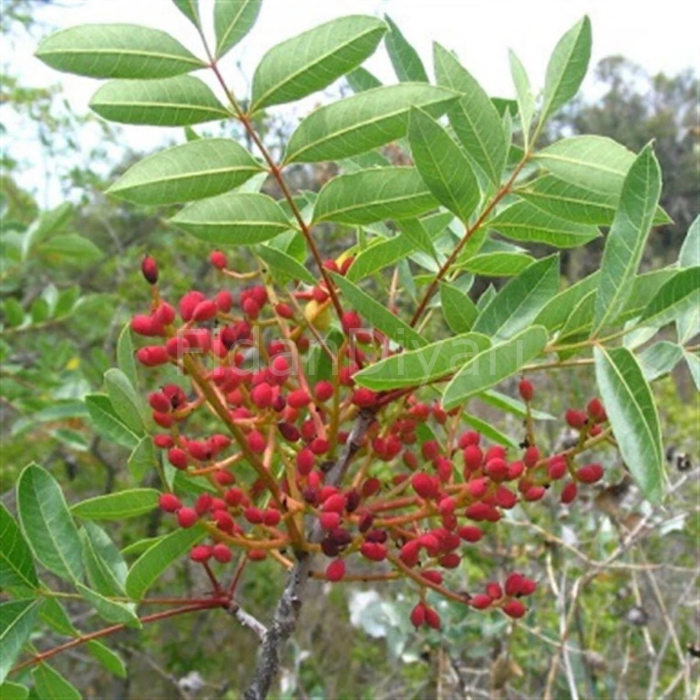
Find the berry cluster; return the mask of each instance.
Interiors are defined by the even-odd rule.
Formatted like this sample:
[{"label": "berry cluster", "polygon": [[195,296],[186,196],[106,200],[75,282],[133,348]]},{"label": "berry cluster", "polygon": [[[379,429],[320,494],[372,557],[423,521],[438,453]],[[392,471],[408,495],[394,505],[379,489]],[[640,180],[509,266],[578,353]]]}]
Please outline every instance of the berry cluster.
[{"label": "berry cluster", "polygon": [[[177,367],[184,381],[166,383],[148,396],[154,422],[164,430],[153,438],[169,464],[192,485],[179,495],[165,491],[160,498],[161,509],[174,515],[180,527],[204,526],[210,543],[194,546],[190,558],[208,567],[211,560],[227,564],[236,548],[254,562],[271,557],[289,568],[288,549],[324,555],[326,563],[311,575],[328,581],[412,579],[421,599],[410,615],[414,625],[440,628],[439,614],[424,602],[429,589],[478,609],[497,608],[518,619],[527,611],[521,599],[535,592],[536,582],[514,572],[503,583],[489,582],[483,594],[468,595],[450,590],[443,579],[482,537],[487,523],[494,523],[518,503],[539,501],[553,492],[567,505],[576,498],[578,485],[595,483],[604,475],[600,464],[577,465],[579,453],[610,438],[605,411],[599,399],[592,399],[584,411],[568,410],[565,421],[579,434],[575,447],[545,456],[536,443],[530,408],[536,392],[527,378],[518,384],[526,412],[526,438],[521,452],[513,456],[501,445],[486,445],[480,433],[462,429],[461,409],[445,411],[440,404],[421,401],[418,389],[376,393],[353,383],[354,372],[395,350],[380,331],[366,328],[356,311],[344,311],[335,330],[343,336],[341,347],[331,349],[322,333],[329,324],[329,291],[324,285],[284,294],[265,282],[264,272],[241,274],[229,269],[225,254],[215,250],[209,259],[218,274],[242,287],[236,295],[225,289],[211,296],[189,290],[174,307],[160,297],[157,265],[150,257],[143,260],[142,273],[153,289],[150,313],[132,317],[132,332],[152,340],[135,354],[144,367]],[[344,275],[352,261],[328,261],[327,268]],[[314,352],[326,362],[311,362]],[[211,431],[213,413],[218,430]]]}]

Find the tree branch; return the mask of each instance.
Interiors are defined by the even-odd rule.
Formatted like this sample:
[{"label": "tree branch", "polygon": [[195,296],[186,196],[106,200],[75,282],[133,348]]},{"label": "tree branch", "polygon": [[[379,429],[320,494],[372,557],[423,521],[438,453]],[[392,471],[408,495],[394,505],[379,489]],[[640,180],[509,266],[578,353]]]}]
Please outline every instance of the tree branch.
[{"label": "tree branch", "polygon": [[[253,680],[244,695],[245,700],[264,700],[267,696],[278,672],[282,647],[294,632],[300,613],[308,580],[312,572],[313,554],[307,551],[296,551],[297,562],[291,571],[269,627],[263,637],[263,641],[259,651],[257,664]],[[325,483],[336,487],[341,483],[353,458],[360,448],[365,435],[375,419],[375,411],[366,408],[358,414],[348,439],[337,461],[327,474]],[[308,538],[309,543],[318,543],[322,538],[324,533],[317,522],[312,528]]]}]

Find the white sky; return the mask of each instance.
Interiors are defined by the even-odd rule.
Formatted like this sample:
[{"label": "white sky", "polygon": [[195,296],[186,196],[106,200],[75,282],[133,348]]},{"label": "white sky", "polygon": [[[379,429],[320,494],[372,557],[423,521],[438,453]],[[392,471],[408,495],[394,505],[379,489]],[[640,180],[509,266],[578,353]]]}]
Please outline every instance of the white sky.
[{"label": "white sky", "polygon": [[[491,95],[513,96],[506,53],[510,47],[521,57],[535,89],[541,87],[548,57],[558,38],[584,14],[590,14],[593,28],[593,52],[591,66],[606,55],[621,54],[653,73],[663,71],[672,74],[689,67],[700,68],[700,4],[691,0],[665,0],[658,2],[627,0],[265,0],[258,22],[246,39],[228,55],[221,67],[238,93],[245,92],[248,80],[263,53],[275,43],[342,14],[389,14],[420,53],[431,72],[431,45],[434,40],[457,52],[461,60]],[[171,0],[68,0],[59,1],[59,6],[43,9],[39,15],[50,27],[62,28],[82,23],[127,22],[143,24],[166,30],[199,55],[203,54],[194,28],[173,6]],[[33,41],[27,37],[12,48],[12,56],[2,55],[2,62],[11,64],[14,71],[20,70],[24,82],[34,85],[61,82],[75,112],[84,113],[97,81],[57,73],[33,58]],[[150,148],[161,139],[163,130],[150,127],[124,127],[125,138],[138,148]],[[382,49],[364,65],[388,82],[393,80],[390,65]],[[213,0],[200,0],[202,17],[211,17]],[[179,138],[181,134],[170,132],[167,136]],[[240,60],[242,72],[235,66]]]}]

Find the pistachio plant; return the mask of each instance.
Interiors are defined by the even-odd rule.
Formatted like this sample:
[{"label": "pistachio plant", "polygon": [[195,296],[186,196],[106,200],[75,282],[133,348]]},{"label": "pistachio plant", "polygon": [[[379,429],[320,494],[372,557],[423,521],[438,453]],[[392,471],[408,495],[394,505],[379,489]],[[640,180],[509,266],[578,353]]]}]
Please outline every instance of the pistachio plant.
[{"label": "pistachio plant", "polygon": [[[574,507],[579,490],[606,478],[595,450],[615,448],[646,498],[659,502],[664,490],[662,435],[650,383],[684,360],[700,384],[697,350],[700,228],[696,220],[673,267],[638,273],[649,231],[669,220],[658,204],[662,178],[651,143],[637,155],[610,139],[585,134],[538,147],[548,119],[578,92],[590,58],[590,21],[585,17],[560,39],[549,62],[541,95],[536,97],[518,57],[510,55],[516,100],[491,99],[450,49],[434,45],[434,81],[392,20],[359,15],[339,18],[272,47],[254,71],[251,95],[234,95],[221,61],[253,28],[262,0],[216,0],[213,43],[195,0],[173,0],[203,41],[191,50],[160,30],[128,24],[79,26],[50,35],[38,46],[37,57],[58,70],[107,81],[93,96],[90,108],[109,122],[186,128],[186,140],[135,163],[107,190],[111,196],[148,206],[182,205],[171,224],[208,244],[212,293],[191,289],[178,299],[168,298],[168,272],[151,256],[143,260],[143,302],[118,340],[117,367],[106,372],[103,392],[85,397],[95,430],[131,451],[126,461],[134,486],[67,506],[60,484],[41,465],[26,466],[17,483],[17,520],[2,507],[1,587],[12,599],[0,605],[3,648],[0,678],[19,697],[30,684],[39,698],[80,695],[48,662],[59,653],[85,644],[98,661],[117,674],[125,672],[121,659],[100,640],[118,631],[214,608],[237,619],[259,638],[258,663],[244,697],[265,698],[274,685],[284,644],[292,635],[312,578],[338,585],[360,580],[386,586],[403,579],[415,601],[410,616],[415,627],[442,627],[430,593],[457,601],[469,615],[488,609],[518,620],[537,584],[525,571],[512,571],[504,580],[472,581],[465,592],[459,570],[485,533],[513,508]],[[300,120],[278,162],[255,127],[266,110],[315,94],[344,77],[354,94],[322,105]],[[575,436],[567,448],[553,449],[540,428],[548,406],[549,374],[588,371],[593,389],[587,405],[571,407],[560,420]],[[262,560],[274,560],[286,582],[276,609],[258,621],[237,600],[238,583]],[[156,508],[166,511],[166,534],[123,551],[96,522],[136,517]],[[204,570],[211,586],[201,598],[165,598],[146,596],[161,574],[187,557]],[[581,280],[561,280],[558,253],[535,258],[527,247],[578,248],[605,235],[601,269]],[[318,192],[294,191],[284,173],[292,165],[334,162],[336,174]],[[83,599],[109,626],[79,631],[60,605],[61,595]],[[201,138],[192,126],[232,119],[245,131],[253,153],[231,138]],[[385,86],[361,65],[383,42],[400,82]],[[477,402],[518,418],[518,434],[507,434],[474,413]],[[336,259],[325,254],[322,229],[342,227],[350,247]],[[47,626],[70,640],[41,650],[29,639],[37,627]],[[476,278],[507,280],[477,295],[472,286]],[[48,587],[57,577],[76,590],[70,595]],[[278,198],[260,192],[264,182],[273,182]],[[139,486],[156,472],[158,489]]]}]

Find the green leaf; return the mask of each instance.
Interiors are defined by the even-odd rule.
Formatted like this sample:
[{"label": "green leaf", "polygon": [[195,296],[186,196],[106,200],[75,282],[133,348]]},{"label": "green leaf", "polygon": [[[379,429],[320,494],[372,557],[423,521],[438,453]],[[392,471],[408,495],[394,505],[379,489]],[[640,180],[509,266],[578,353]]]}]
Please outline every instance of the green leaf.
[{"label": "green leaf", "polygon": [[350,87],[354,93],[357,93],[382,86],[382,82],[366,69],[360,66],[346,75],[345,77]]},{"label": "green leaf", "polygon": [[72,506],[71,511],[73,515],[86,520],[121,520],[138,516],[151,511],[156,508],[158,504],[159,493],[156,489],[145,488],[141,489],[129,489],[87,499]]},{"label": "green leaf", "polygon": [[594,318],[597,290],[591,290],[588,294],[581,299],[574,308],[562,328],[559,334],[559,339],[570,338],[579,334],[588,333],[592,327]]},{"label": "green leaf", "polygon": [[35,464],[30,464],[21,472],[17,485],[17,504],[20,523],[24,534],[37,559],[48,569],[63,579],[74,582],[80,580],[83,574],[80,539],[59,484],[49,472]]},{"label": "green leaf", "polygon": [[416,217],[438,207],[438,203],[415,168],[405,167],[389,167],[363,170],[331,179],[320,191],[314,210],[314,221],[330,221],[347,224],[366,224],[389,219],[404,219]]},{"label": "green leaf", "polygon": [[643,494],[652,502],[660,502],[664,489],[664,461],[661,431],[656,407],[651,390],[634,355],[625,347],[606,349],[597,345],[594,351],[597,384],[616,440],[623,459]]},{"label": "green leaf", "polygon": [[548,213],[525,201],[521,201],[513,204],[502,211],[487,223],[488,227],[496,230],[503,235],[514,240],[529,242],[538,242],[559,248],[567,248],[580,247],[601,235],[596,227],[571,222]]},{"label": "green leaf", "polygon": [[518,441],[496,429],[488,422],[480,419],[473,415],[464,412],[460,415],[464,421],[485,437],[491,442],[502,445],[507,448],[521,450]]},{"label": "green leaf", "polygon": [[397,85],[375,88],[318,108],[303,120],[289,140],[284,160],[286,164],[294,162],[314,162],[340,159],[363,153],[405,136],[408,128],[409,111],[412,106],[420,107],[435,117],[442,115],[457,97],[454,92],[430,85],[413,83],[405,83]]},{"label": "green leaf", "polygon": [[185,126],[209,121],[227,119],[230,115],[220,104],[209,87],[199,79],[192,76],[179,76],[155,81],[121,80],[111,81],[99,88],[90,101],[91,109],[106,120],[120,123],[161,126]]},{"label": "green leaf", "polygon": [[501,338],[507,338],[522,330],[531,323],[543,307],[557,292],[559,281],[559,257],[554,255],[533,263],[517,276],[508,282],[486,306],[477,319],[473,327],[474,331]]},{"label": "green leaf", "polygon": [[437,379],[448,376],[454,373],[467,362],[490,346],[488,338],[478,333],[466,333],[412,350],[393,355],[367,367],[354,375],[354,379],[359,385],[378,391],[414,386],[423,386]]},{"label": "green leaf", "polygon": [[0,655],[0,683],[3,683],[23,646],[28,639],[34,627],[41,602],[35,599],[30,599],[7,602],[0,604],[0,647],[2,651]]},{"label": "green leaf", "polygon": [[95,393],[86,395],[85,402],[92,422],[96,432],[113,442],[131,450],[135,448],[141,438],[135,433],[117,416],[107,395]]},{"label": "green leaf", "polygon": [[399,228],[407,237],[411,239],[416,248],[428,254],[432,259],[437,261],[437,253],[431,237],[425,225],[425,222],[418,219],[404,219],[397,222]]},{"label": "green leaf", "polygon": [[464,293],[452,285],[445,283],[440,283],[440,296],[442,304],[442,310],[448,326],[455,333],[464,333],[470,330],[478,315],[478,311],[473,301]]},{"label": "green leaf", "polygon": [[214,22],[216,38],[216,57],[220,58],[244,38],[252,28],[256,21],[262,4],[262,0],[216,0],[214,11]]},{"label": "green leaf", "polygon": [[495,252],[473,256],[458,264],[459,268],[476,275],[495,277],[507,277],[517,275],[530,265],[535,262],[535,259],[523,253]]},{"label": "green leaf", "polygon": [[662,268],[633,278],[631,286],[631,291],[622,309],[612,322],[611,326],[620,326],[631,319],[638,318],[662,286],[676,274],[676,270],[669,268]]},{"label": "green leaf", "polygon": [[271,49],[264,55],[253,76],[251,112],[258,112],[261,108],[294,101],[325,88],[337,79],[356,68],[373,53],[387,29],[386,24],[379,19],[369,16],[353,15],[332,20],[281,43]]},{"label": "green leaf", "polygon": [[7,681],[7,682],[0,684],[0,697],[3,700],[26,700],[29,695],[29,690],[25,687],[19,684]]},{"label": "green leaf", "polygon": [[480,196],[479,188],[468,158],[450,135],[438,122],[425,112],[417,108],[411,110],[408,135],[412,154],[418,171],[434,196],[446,207],[466,223],[479,202]]},{"label": "green leaf", "polygon": [[539,163],[551,173],[562,180],[592,191],[604,193],[619,193],[626,175],[635,159],[635,155],[629,150],[610,138],[593,135],[583,135],[559,140],[535,154],[535,161]]},{"label": "green leaf", "polygon": [[507,153],[506,145],[501,133],[501,119],[492,101],[471,74],[462,66],[454,55],[438,44],[434,45],[434,59],[436,75],[438,84],[456,91],[464,95],[447,111],[451,126],[467,153],[482,170],[492,183],[499,184],[505,165]]},{"label": "green leaf", "polygon": [[133,387],[138,387],[138,375],[135,358],[135,351],[131,334],[130,324],[126,323],[118,337],[116,352],[117,365],[128,379]]},{"label": "green leaf", "polygon": [[540,119],[540,126],[544,125],[548,117],[569,101],[578,91],[587,71],[591,53],[591,26],[589,17],[585,16],[562,37],[556,46],[550,60],[547,68],[543,98],[544,102]]},{"label": "green leaf", "polygon": [[36,589],[39,584],[31,552],[29,546],[16,522],[4,505],[0,502],[0,541],[3,545],[0,549],[0,589],[5,591],[13,588]]},{"label": "green leaf", "polygon": [[638,355],[637,359],[644,375],[647,381],[651,382],[670,373],[681,359],[683,355],[683,349],[677,344],[667,341],[660,341],[648,347]]},{"label": "green leaf", "polygon": [[[527,415],[527,409],[524,403],[506,394],[501,393],[495,390],[488,390],[479,395],[479,399],[485,403],[496,407],[506,412],[524,419]],[[555,416],[535,409],[530,408],[530,415],[536,420],[556,420]]]},{"label": "green leaf", "polygon": [[61,263],[78,265],[92,263],[103,258],[104,254],[96,245],[86,238],[78,234],[60,234],[53,237],[38,248],[39,253],[53,263]]},{"label": "green leaf", "polygon": [[533,326],[508,340],[495,345],[479,354],[464,366],[448,385],[443,396],[442,404],[447,411],[461,405],[470,397],[481,392],[518,373],[523,366],[541,354],[547,343],[547,333],[543,327]]},{"label": "green leaf", "polygon": [[133,608],[133,604],[128,604],[111,600],[88,588],[80,583],[76,583],[76,590],[95,610],[101,618],[107,622],[115,624],[123,624],[140,629],[141,623]]},{"label": "green leaf", "polygon": [[692,353],[684,349],[683,354],[687,366],[697,390],[700,391],[700,356],[696,353]]},{"label": "green leaf", "polygon": [[293,280],[300,280],[314,286],[317,281],[307,267],[290,255],[279,249],[266,245],[262,245],[255,249],[256,254],[260,257],[268,268],[272,271],[283,275]]},{"label": "green leaf", "polygon": [[600,269],[600,281],[593,330],[598,331],[621,310],[631,291],[631,282],[636,273],[648,235],[661,190],[661,175],[659,166],[651,146],[647,146],[635,160],[624,181],[619,207],[607,238]]},{"label": "green leaf", "polygon": [[619,201],[619,196],[613,192],[606,193],[594,191],[560,179],[552,175],[544,175],[517,188],[514,192],[531,204],[548,213],[566,220],[588,225],[610,225],[614,217],[616,208]]},{"label": "green leaf", "polygon": [[400,82],[429,82],[428,76],[421,60],[417,52],[406,39],[397,26],[388,15],[384,17],[389,29],[384,38],[386,49],[395,72]]},{"label": "green leaf", "polygon": [[158,459],[156,455],[151,436],[145,435],[139,442],[133,450],[128,459],[127,466],[130,474],[134,481],[139,482],[158,464]]},{"label": "green leaf", "polygon": [[87,643],[86,648],[95,659],[107,670],[114,675],[120,678],[126,678],[127,674],[126,668],[123,661],[119,655],[97,640],[93,640]]},{"label": "green leaf", "polygon": [[173,2],[176,6],[196,27],[200,27],[200,21],[198,4],[198,0],[173,0]]},{"label": "green leaf", "polygon": [[32,674],[34,681],[34,688],[40,700],[81,700],[81,694],[66,678],[53,668],[45,663],[41,663],[33,670]]},{"label": "green leaf", "polygon": [[107,533],[101,528],[91,522],[86,522],[80,533],[83,551],[83,559],[88,580],[92,588],[104,596],[123,596],[127,570],[127,566],[122,555]]},{"label": "green leaf", "polygon": [[518,108],[521,124],[525,149],[529,147],[530,137],[530,132],[535,106],[535,101],[528,76],[524,67],[520,60],[513,51],[509,51],[509,59],[511,74],[516,90]]},{"label": "green leaf", "polygon": [[289,229],[291,225],[284,212],[277,202],[268,196],[256,193],[240,193],[232,192],[188,205],[170,220],[174,225],[201,240],[214,245],[253,245],[267,240]]},{"label": "green leaf", "polygon": [[72,27],[52,34],[40,43],[35,55],[46,64],[59,71],[97,78],[161,79],[180,75],[206,66],[205,62],[195,56],[178,41],[164,31],[134,24],[91,24]]},{"label": "green leaf", "polygon": [[73,624],[67,612],[64,607],[57,598],[50,596],[45,596],[41,606],[39,616],[41,620],[49,626],[51,630],[61,635],[69,637],[76,637],[81,634]]},{"label": "green leaf", "polygon": [[120,552],[125,556],[129,556],[133,554],[140,554],[151,548],[153,546],[158,542],[164,539],[168,535],[162,535],[158,536],[145,538],[138,540],[123,548]]},{"label": "green leaf", "polygon": [[378,271],[398,262],[406,257],[415,250],[415,245],[412,239],[406,235],[402,234],[390,239],[381,240],[375,245],[370,246],[357,256],[347,274],[347,278],[353,283],[364,279]]},{"label": "green leaf", "polygon": [[678,260],[680,267],[694,267],[700,265],[700,216],[697,216],[691,225],[685,237],[679,253]]},{"label": "green leaf", "polygon": [[660,327],[672,321],[688,311],[700,306],[700,267],[689,267],[680,271],[664,284],[651,301],[644,311],[639,321],[639,325],[652,325]]},{"label": "green leaf", "polygon": [[234,189],[262,170],[260,166],[245,148],[231,139],[221,138],[204,138],[155,153],[131,167],[106,192],[126,200],[145,205],[158,205],[179,203],[206,198]]},{"label": "green leaf", "polygon": [[207,534],[201,527],[194,527],[189,529],[180,529],[159,540],[141,555],[130,569],[126,582],[126,590],[128,595],[136,601],[140,600],[161,574],[175,561],[186,553]]},{"label": "green leaf", "polygon": [[141,408],[139,399],[127,376],[120,370],[116,368],[111,368],[104,374],[104,384],[111,404],[118,418],[126,425],[128,429],[137,435],[142,435],[144,431],[143,422],[140,413]]},{"label": "green leaf", "polygon": [[331,273],[334,280],[348,302],[368,323],[377,328],[388,337],[404,347],[410,348],[421,347],[427,344],[425,338],[394,314],[383,304],[376,300],[347,279],[337,274]]}]

